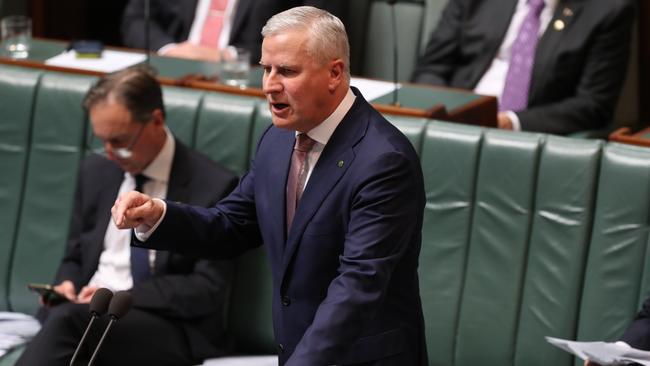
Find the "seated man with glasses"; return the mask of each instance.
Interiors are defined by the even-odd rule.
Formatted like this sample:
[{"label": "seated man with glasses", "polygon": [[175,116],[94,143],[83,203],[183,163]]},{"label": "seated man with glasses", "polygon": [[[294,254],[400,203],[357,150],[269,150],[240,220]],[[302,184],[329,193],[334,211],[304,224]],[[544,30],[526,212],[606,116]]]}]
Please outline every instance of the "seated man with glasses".
[{"label": "seated man with glasses", "polygon": [[[110,209],[119,194],[135,189],[157,197],[206,206],[212,205],[232,190],[237,182],[236,176],[198,153],[191,150],[174,137],[165,125],[165,113],[160,85],[146,69],[133,68],[103,77],[91,89],[84,99],[84,107],[88,110],[95,139],[103,143],[104,155],[90,154],[84,161],[80,170],[67,248],[55,280],[55,289],[69,301],[58,305],[45,304],[39,314],[44,326],[24,352],[17,365],[68,365],[89,320],[89,301],[100,286],[116,290],[129,290],[133,298],[133,309],[110,331],[95,362],[102,365],[187,365],[201,363],[203,359],[222,355],[226,348],[223,319],[223,311],[232,274],[232,264],[165,252],[142,249],[133,250],[130,245],[132,230],[118,230],[110,216]],[[103,316],[101,326],[94,323],[85,346],[76,359],[86,365],[108,321]]]}]

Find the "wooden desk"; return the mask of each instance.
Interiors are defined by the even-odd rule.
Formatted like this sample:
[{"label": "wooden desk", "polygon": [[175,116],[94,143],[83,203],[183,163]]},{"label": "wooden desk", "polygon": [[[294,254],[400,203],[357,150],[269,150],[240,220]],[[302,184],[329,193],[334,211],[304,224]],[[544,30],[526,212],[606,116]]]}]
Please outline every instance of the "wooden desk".
[{"label": "wooden desk", "polygon": [[[377,110],[383,113],[429,118],[490,127],[496,126],[497,102],[495,97],[477,95],[469,91],[449,88],[433,87],[404,83],[398,93],[398,106],[392,104],[393,98],[392,93],[370,101]],[[171,85],[265,98],[261,88],[261,69],[255,67],[251,75],[250,86],[242,89],[214,82],[217,69],[217,63],[165,57],[152,54],[149,62],[158,72],[158,80],[164,85]],[[37,38],[32,40],[32,45],[29,57],[23,61],[0,56],[0,64],[8,64],[54,71],[100,76],[105,73],[101,72],[47,65],[44,61],[65,51],[68,43]]]}]

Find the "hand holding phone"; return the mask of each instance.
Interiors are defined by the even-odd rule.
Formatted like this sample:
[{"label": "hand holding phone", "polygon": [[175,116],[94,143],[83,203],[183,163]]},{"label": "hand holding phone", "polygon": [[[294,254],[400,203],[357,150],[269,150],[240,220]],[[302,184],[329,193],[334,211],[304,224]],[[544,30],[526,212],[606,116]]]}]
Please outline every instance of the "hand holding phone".
[{"label": "hand holding phone", "polygon": [[70,301],[65,296],[56,291],[52,285],[48,284],[43,284],[31,283],[27,285],[29,289],[37,293],[41,296],[43,303],[47,306],[54,306],[64,302]]}]

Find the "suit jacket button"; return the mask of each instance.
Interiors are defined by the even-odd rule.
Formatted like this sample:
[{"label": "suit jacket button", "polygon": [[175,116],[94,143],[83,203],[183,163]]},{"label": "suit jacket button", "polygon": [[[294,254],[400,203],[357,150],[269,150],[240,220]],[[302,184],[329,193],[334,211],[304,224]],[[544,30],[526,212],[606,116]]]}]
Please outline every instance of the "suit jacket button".
[{"label": "suit jacket button", "polygon": [[285,307],[290,305],[291,303],[291,302],[290,298],[286,296],[282,296],[281,301],[282,305],[285,306]]},{"label": "suit jacket button", "polygon": [[281,343],[277,345],[277,349],[279,355],[280,354],[284,353],[284,348],[283,343],[282,345]]}]

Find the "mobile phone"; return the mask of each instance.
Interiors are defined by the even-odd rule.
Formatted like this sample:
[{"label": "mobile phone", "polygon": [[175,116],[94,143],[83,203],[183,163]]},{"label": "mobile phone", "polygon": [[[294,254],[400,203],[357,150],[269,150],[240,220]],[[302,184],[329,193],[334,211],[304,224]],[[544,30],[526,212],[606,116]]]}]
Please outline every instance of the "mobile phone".
[{"label": "mobile phone", "polygon": [[69,301],[66,297],[54,290],[53,286],[49,284],[43,284],[31,283],[27,285],[28,289],[37,293],[42,297],[43,301],[46,305],[52,306]]}]

